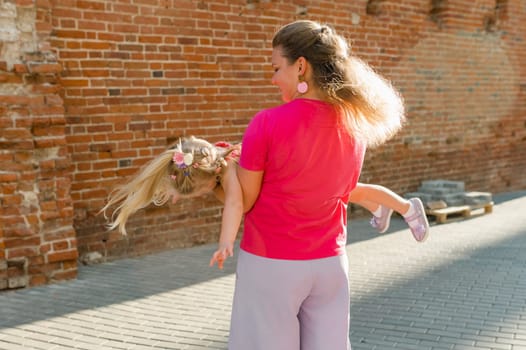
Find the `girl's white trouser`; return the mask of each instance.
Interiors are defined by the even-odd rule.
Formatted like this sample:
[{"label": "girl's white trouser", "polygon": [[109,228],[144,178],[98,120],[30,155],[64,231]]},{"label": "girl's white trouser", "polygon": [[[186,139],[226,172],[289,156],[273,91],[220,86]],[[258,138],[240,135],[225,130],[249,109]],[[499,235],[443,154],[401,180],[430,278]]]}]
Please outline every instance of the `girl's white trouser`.
[{"label": "girl's white trouser", "polygon": [[265,258],[240,250],[237,266],[237,273],[228,350],[349,350],[349,312],[350,302],[349,297],[348,260],[346,255],[314,260],[282,260]]}]

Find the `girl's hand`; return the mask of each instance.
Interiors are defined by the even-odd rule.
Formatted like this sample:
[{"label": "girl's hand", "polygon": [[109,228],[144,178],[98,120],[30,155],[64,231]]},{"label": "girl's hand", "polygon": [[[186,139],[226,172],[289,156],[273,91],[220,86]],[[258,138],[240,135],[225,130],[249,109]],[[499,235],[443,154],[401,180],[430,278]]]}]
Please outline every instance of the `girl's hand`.
[{"label": "girl's hand", "polygon": [[210,267],[215,266],[213,265],[217,262],[218,267],[219,269],[223,269],[224,262],[226,261],[228,257],[232,257],[233,255],[233,244],[231,243],[220,243],[218,248],[214,254],[213,255],[210,261]]}]

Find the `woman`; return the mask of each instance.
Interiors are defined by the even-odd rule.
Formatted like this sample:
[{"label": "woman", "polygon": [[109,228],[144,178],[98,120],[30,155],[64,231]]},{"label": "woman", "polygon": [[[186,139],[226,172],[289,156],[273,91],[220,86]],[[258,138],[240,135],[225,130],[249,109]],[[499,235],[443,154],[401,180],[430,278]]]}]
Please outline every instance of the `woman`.
[{"label": "woman", "polygon": [[381,144],[398,131],[404,118],[403,102],[398,94],[388,82],[375,73],[363,62],[350,54],[348,44],[332,28],[310,21],[296,21],[281,28],[273,39],[272,65],[274,69],[272,83],[279,87],[285,104],[258,112],[249,125],[243,137],[243,148],[237,173],[243,194],[243,202],[246,213],[239,257],[229,344],[229,350],[263,349],[281,350],[341,350],[349,348],[349,303],[348,260],[346,254],[346,213],[349,196],[359,178],[366,146]]}]

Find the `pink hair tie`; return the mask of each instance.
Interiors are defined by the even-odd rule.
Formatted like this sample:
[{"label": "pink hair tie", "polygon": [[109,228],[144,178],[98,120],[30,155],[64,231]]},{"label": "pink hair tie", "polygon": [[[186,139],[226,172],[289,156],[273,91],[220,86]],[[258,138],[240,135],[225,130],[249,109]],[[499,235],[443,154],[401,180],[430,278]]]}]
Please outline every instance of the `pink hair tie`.
[{"label": "pink hair tie", "polygon": [[232,145],[227,142],[223,141],[218,141],[220,142],[216,142],[215,145],[216,147],[227,148],[231,147]]},{"label": "pink hair tie", "polygon": [[172,159],[175,164],[181,169],[184,169],[193,164],[194,157],[192,153],[184,153],[177,151],[175,151]]}]

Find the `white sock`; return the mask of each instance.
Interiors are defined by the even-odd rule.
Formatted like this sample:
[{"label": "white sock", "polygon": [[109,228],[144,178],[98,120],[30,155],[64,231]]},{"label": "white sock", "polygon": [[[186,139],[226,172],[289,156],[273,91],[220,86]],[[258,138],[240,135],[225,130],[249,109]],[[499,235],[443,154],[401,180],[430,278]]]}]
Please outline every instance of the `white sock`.
[{"label": "white sock", "polygon": [[379,205],[377,209],[373,212],[371,213],[376,217],[380,217],[381,215],[381,206]]},{"label": "white sock", "polygon": [[409,208],[405,214],[403,214],[403,217],[407,219],[408,218],[415,214],[415,210],[413,205],[412,202],[409,202]]}]

